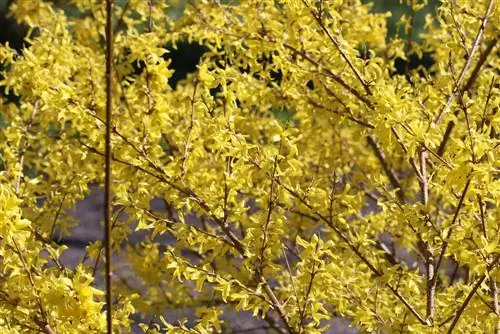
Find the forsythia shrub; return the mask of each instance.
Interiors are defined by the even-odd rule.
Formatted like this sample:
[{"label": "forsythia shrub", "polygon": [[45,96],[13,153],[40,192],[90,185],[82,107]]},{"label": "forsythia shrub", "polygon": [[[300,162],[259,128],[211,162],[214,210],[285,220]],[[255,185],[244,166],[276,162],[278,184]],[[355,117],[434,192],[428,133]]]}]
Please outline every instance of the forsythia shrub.
[{"label": "forsythia shrub", "polygon": [[[246,310],[271,331],[282,333],[318,333],[327,331],[336,317],[346,318],[362,331],[384,333],[499,333],[499,236],[500,222],[498,41],[500,12],[495,0],[441,0],[436,16],[426,16],[425,32],[417,39],[413,20],[428,0],[406,0],[412,14],[402,17],[400,26],[406,37],[387,37],[386,14],[371,12],[371,5],[357,0],[243,0],[237,3],[203,0],[187,4],[182,17],[173,20],[166,1],[156,0],[131,0],[114,3],[113,110],[112,118],[113,250],[115,254],[113,284],[113,320],[115,332],[130,332],[136,323],[147,333],[231,332],[231,318]],[[0,46],[1,86],[13,98],[0,101],[3,123],[0,133],[0,332],[5,333],[102,333],[107,329],[104,289],[95,279],[101,277],[102,241],[89,244],[83,261],[71,269],[58,260],[68,247],[57,243],[56,231],[67,236],[78,223],[67,211],[88,194],[90,184],[103,184],[105,113],[105,1],[69,0],[74,17],[47,0],[17,0],[9,7],[13,17],[30,28],[24,48],[18,52],[6,45]],[[207,47],[197,70],[171,89],[168,47],[186,41]],[[431,68],[405,68],[404,73],[396,72],[395,62],[421,56],[426,52],[435,60]],[[190,321],[169,321],[166,309],[194,310]],[[139,229],[147,232],[141,243],[130,243],[129,236]],[[132,283],[120,278],[120,268],[130,268],[135,276]],[[165,210],[153,210],[152,199],[164,199]]]}]

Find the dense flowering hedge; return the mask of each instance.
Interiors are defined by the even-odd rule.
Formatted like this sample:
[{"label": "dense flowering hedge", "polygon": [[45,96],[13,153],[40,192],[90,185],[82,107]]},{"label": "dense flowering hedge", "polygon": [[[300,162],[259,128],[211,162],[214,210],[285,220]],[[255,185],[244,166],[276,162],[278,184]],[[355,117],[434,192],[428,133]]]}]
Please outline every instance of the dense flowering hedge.
[{"label": "dense flowering hedge", "polygon": [[[244,0],[236,4],[205,0],[186,5],[183,16],[173,21],[165,1],[127,0],[114,5],[114,112],[112,116],[113,252],[122,260],[115,262],[113,319],[116,332],[130,332],[134,313],[145,332],[199,333],[231,331],[231,320],[225,315],[249,310],[257,320],[281,333],[317,333],[325,331],[335,317],[344,317],[365,332],[460,333],[499,333],[498,269],[499,255],[499,98],[497,45],[500,15],[495,0],[442,0],[436,16],[427,16],[424,34],[415,37],[414,18],[427,1],[407,0],[411,13],[400,20],[406,37],[387,37],[386,14],[374,13],[361,0]],[[0,329],[1,333],[102,333],[106,327],[103,288],[95,282],[103,262],[100,240],[89,245],[83,261],[74,268],[65,267],[58,258],[68,247],[58,244],[56,234],[68,235],[78,223],[66,211],[89,192],[89,184],[103,184],[105,109],[105,1],[70,0],[75,17],[42,0],[15,0],[10,8],[13,17],[30,28],[24,48],[18,52],[6,45],[0,46],[1,86],[13,99],[0,101],[4,124],[0,132]],[[171,89],[168,46],[183,41],[202,44],[207,48],[196,71]],[[435,63],[429,68],[405,68],[404,73],[396,73],[395,62],[430,53]],[[165,318],[166,309],[193,309],[197,319],[178,323]],[[147,237],[137,245],[127,241],[134,230],[147,230]],[[120,267],[132,268],[136,276],[131,283],[120,277]],[[164,199],[166,210],[153,210],[149,201]]]}]

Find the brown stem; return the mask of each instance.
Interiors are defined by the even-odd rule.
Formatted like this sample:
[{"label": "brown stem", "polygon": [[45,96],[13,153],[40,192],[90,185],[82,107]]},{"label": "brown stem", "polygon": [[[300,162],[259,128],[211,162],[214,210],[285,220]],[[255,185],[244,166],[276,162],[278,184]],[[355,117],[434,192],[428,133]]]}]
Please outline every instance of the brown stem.
[{"label": "brown stem", "polygon": [[367,140],[369,145],[371,146],[374,151],[386,174],[387,175],[392,186],[396,189],[398,197],[401,202],[405,202],[405,197],[403,189],[401,184],[395,173],[391,168],[388,163],[384,153],[379,145],[375,140],[373,136],[369,135],[371,136],[367,136]]},{"label": "brown stem", "polygon": [[412,52],[413,48],[413,34],[415,18],[415,0],[411,0],[410,7],[410,22],[406,47],[406,59],[407,57],[405,64],[405,75],[410,82],[410,78],[409,74],[410,56]]},{"label": "brown stem", "polygon": [[112,216],[111,179],[111,141],[112,105],[112,93],[113,77],[112,73],[113,51],[113,24],[112,20],[113,0],[106,0],[106,121],[105,144],[105,195],[104,212],[105,232],[104,239],[106,262],[105,270],[106,282],[107,327],[107,333],[112,334],[112,323],[113,319],[112,314],[112,241],[111,239],[112,229],[111,214]]},{"label": "brown stem", "polygon": [[[269,192],[268,207],[265,224],[264,224],[262,245],[260,251],[260,266],[259,270],[262,275],[264,270],[265,264],[265,251],[268,245],[269,231],[269,226],[271,222],[272,213],[275,207],[276,203],[275,186],[276,172],[278,161],[279,156],[277,155],[274,160],[273,168],[271,176],[271,182]],[[281,143],[280,145],[280,151],[281,149]]]},{"label": "brown stem", "polygon": [[458,321],[468,305],[470,301],[481,285],[485,279],[488,273],[489,273],[495,268],[500,258],[498,254],[487,267],[487,274],[481,276],[471,290],[464,301],[460,306],[458,310],[448,317],[442,322],[439,324],[439,328],[443,326],[451,320],[453,319],[453,321],[449,328],[447,332],[449,334],[453,333],[454,328],[458,322]]},{"label": "brown stem", "polygon": [[189,123],[187,135],[184,143],[184,147],[182,161],[181,171],[181,175],[184,175],[186,172],[186,166],[188,158],[189,153],[190,141],[192,133],[194,127],[195,115],[195,97],[197,89],[198,82],[196,80],[194,83],[194,87],[192,96],[191,101],[191,106],[190,123]]},{"label": "brown stem", "polygon": [[449,328],[447,333],[449,334],[453,333],[453,330],[461,316],[464,311],[477,290],[480,286],[486,277],[486,276],[483,275],[477,282],[474,286],[472,290],[466,298],[464,302],[460,308],[457,312],[454,318],[452,323]]},{"label": "brown stem", "polygon": [[[383,272],[379,271],[375,266],[375,265],[370,262],[368,258],[363,255],[360,251],[349,239],[343,232],[323,215],[315,210],[309,203],[296,192],[292,189],[283,185],[278,181],[277,182],[282,185],[287,192],[300,201],[320,219],[327,224],[348,247],[370,270],[375,276],[379,277],[383,276]],[[422,325],[428,325],[427,321],[423,317],[397,290],[393,286],[386,282],[386,285],[391,291],[407,308],[418,320]]]},{"label": "brown stem", "polygon": [[480,211],[481,229],[482,232],[485,239],[488,240],[486,229],[486,225],[484,208],[484,204],[482,200],[482,198],[480,194],[477,194],[477,199]]},{"label": "brown stem", "polygon": [[470,65],[479,46],[480,41],[485,29],[489,16],[493,10],[494,0],[489,0],[487,8],[485,13],[482,19],[480,28],[479,29],[474,40],[472,49],[469,53],[469,55],[451,92],[446,102],[439,112],[435,120],[435,122],[439,124],[441,121],[442,117],[449,107],[453,101],[456,95],[461,88],[460,86],[465,76],[466,71]]},{"label": "brown stem", "polygon": [[[468,80],[464,86],[462,90],[464,92],[468,92],[478,77],[481,68],[484,64],[495,46],[498,40],[496,37],[487,44],[487,48],[481,54]],[[443,138],[436,153],[440,156],[443,156],[446,146],[455,125],[454,121],[450,121],[447,125]],[[458,111],[456,111],[454,116],[458,116]]]},{"label": "brown stem", "polygon": [[339,44],[323,21],[321,16],[313,11],[309,6],[305,0],[302,0],[305,6],[310,10],[311,14],[314,18],[318,24],[325,33],[331,42],[341,55],[344,60],[352,70],[358,80],[362,85],[365,91],[368,95],[372,95],[371,91],[369,86],[361,76],[361,75],[342,49],[341,49]]},{"label": "brown stem", "polygon": [[[459,213],[463,205],[464,200],[471,182],[471,177],[468,177],[455,211],[455,213],[450,224],[450,227],[448,232],[443,242],[442,248],[439,256],[435,271],[437,273],[440,267],[443,258],[445,253],[448,246],[449,239],[453,231],[454,226],[456,221],[458,218]],[[435,274],[434,281],[436,281],[437,277]]]},{"label": "brown stem", "polygon": [[490,280],[490,284],[493,301],[493,306],[494,312],[498,318],[496,328],[496,334],[500,334],[500,310],[498,293],[498,289],[496,279],[495,279],[492,274],[489,279]]},{"label": "brown stem", "polygon": [[21,169],[15,185],[15,192],[19,197],[19,194],[21,182],[23,175],[23,169],[25,157],[25,155],[28,145],[28,137],[29,131],[32,125],[34,117],[38,111],[39,101],[37,100],[34,105],[34,108],[29,121],[28,122],[25,126],[25,136],[23,144],[21,148],[20,153],[19,164]]},{"label": "brown stem", "polygon": [[341,76],[337,75],[327,68],[322,67],[319,62],[314,59],[310,56],[305,51],[301,51],[289,44],[285,43],[283,46],[294,53],[301,56],[310,63],[315,66],[319,68],[323,68],[321,73],[321,74],[326,76],[332,79],[338,83],[346,89],[359,100],[365,104],[369,109],[374,109],[373,103],[364,96],[358,91],[343,80]]},{"label": "brown stem", "polygon": [[[432,325],[434,321],[435,307],[435,293],[437,280],[435,280],[436,273],[435,268],[435,260],[428,244],[426,242],[425,247],[426,275],[427,284],[426,299],[426,313],[427,319]],[[427,208],[429,197],[429,187],[427,175],[427,150],[422,147],[420,159],[421,166],[420,170],[421,178],[421,184],[422,202]],[[427,226],[431,225],[428,216],[427,218]]]}]

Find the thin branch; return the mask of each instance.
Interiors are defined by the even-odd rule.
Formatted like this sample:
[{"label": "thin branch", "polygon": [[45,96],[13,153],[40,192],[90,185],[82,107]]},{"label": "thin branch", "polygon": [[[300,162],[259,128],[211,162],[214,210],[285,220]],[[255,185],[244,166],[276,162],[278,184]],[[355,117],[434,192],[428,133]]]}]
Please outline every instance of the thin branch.
[{"label": "thin branch", "polygon": [[424,147],[421,151],[420,161],[421,163],[421,169],[420,174],[422,178],[421,185],[422,199],[422,203],[426,206],[428,205],[429,195],[429,186],[427,176],[427,151]]},{"label": "thin branch", "polygon": [[459,309],[455,314],[455,316],[452,323],[449,328],[447,332],[449,334],[453,333],[453,331],[455,327],[463,312],[464,312],[470,301],[476,292],[478,288],[479,288],[486,277],[484,274],[477,282],[472,289]]},{"label": "thin branch", "polygon": [[182,160],[181,171],[181,175],[184,176],[186,172],[186,165],[188,158],[191,137],[194,126],[195,114],[195,97],[197,89],[198,83],[197,79],[196,81],[195,79],[193,92],[191,100],[191,107],[190,122],[187,131],[187,135],[185,139]]},{"label": "thin branch", "polygon": [[285,43],[282,46],[296,54],[301,56],[310,63],[318,68],[322,68],[324,70],[320,73],[332,79],[338,83],[346,89],[353,95],[362,102],[370,109],[374,109],[373,103],[364,96],[358,91],[352,87],[347,83],[338,75],[337,75],[327,68],[325,68],[317,61],[310,56],[305,51],[301,51],[289,44]]},{"label": "thin branch", "polygon": [[435,120],[436,123],[440,123],[443,115],[448,109],[454,99],[456,94],[461,90],[460,86],[465,76],[465,74],[470,65],[479,46],[481,38],[484,32],[489,16],[493,10],[494,0],[489,0],[486,11],[482,19],[480,27],[474,40],[472,48],[459,76],[446,102],[439,112]]},{"label": "thin branch", "polygon": [[15,251],[20,259],[24,269],[26,271],[29,282],[33,289],[35,294],[38,307],[42,318],[41,320],[36,317],[35,322],[39,326],[41,331],[46,334],[55,334],[55,333],[50,326],[47,317],[47,313],[42,303],[39,293],[38,289],[36,287],[34,279],[32,273],[22,252],[17,242],[14,237],[11,237],[13,243],[15,248]]},{"label": "thin branch", "polygon": [[130,4],[130,0],[127,0],[127,1],[123,7],[122,6],[122,11],[119,18],[117,23],[113,31],[113,36],[117,35],[125,21],[124,22],[125,15],[129,8]]},{"label": "thin branch", "polygon": [[[278,164],[279,152],[274,159],[273,168],[271,176],[271,182],[269,191],[268,208],[263,230],[263,238],[261,247],[260,252],[260,268],[259,268],[261,275],[264,270],[265,262],[264,264],[265,251],[268,245],[267,246],[269,235],[269,226],[271,222],[272,213],[276,205],[276,199],[275,190],[276,192],[275,186],[276,172]],[[280,147],[279,151],[281,151],[281,140],[280,143]]]},{"label": "thin branch", "polygon": [[[437,280],[435,280],[436,273],[434,256],[426,242],[425,247],[426,276],[426,313],[427,319],[431,324],[434,322],[435,306],[435,293]],[[427,175],[427,150],[423,147],[421,151],[420,162],[421,166],[420,171],[421,177],[421,189],[422,203],[427,207],[429,199],[429,187]],[[427,227],[430,227],[430,218],[427,216]]]},{"label": "thin branch", "polygon": [[309,6],[305,0],[302,0],[303,4],[309,9],[311,14],[314,18],[318,24],[325,33],[331,42],[341,55],[344,60],[352,70],[358,80],[362,85],[367,95],[372,95],[371,91],[368,84],[366,82],[361,76],[359,72],[341,48],[339,44],[323,21],[321,16],[314,12],[312,8]]},{"label": "thin branch", "polygon": [[387,175],[392,186],[396,189],[398,197],[401,202],[405,202],[405,197],[402,185],[401,184],[395,173],[391,168],[388,163],[384,153],[379,145],[375,140],[373,136],[369,135],[371,136],[367,136],[367,140],[369,145],[371,146],[374,151],[386,174]]},{"label": "thin branch", "polygon": [[[300,319],[299,323],[301,327],[301,330],[305,330],[305,314],[309,298],[313,285],[314,279],[318,272],[316,271],[316,267],[317,263],[315,259],[311,270],[310,277],[305,296],[304,297],[304,301],[301,312],[299,318]],[[315,250],[317,253],[319,244],[320,243],[316,244],[316,250]]]},{"label": "thin branch", "polygon": [[484,213],[484,205],[483,200],[480,194],[477,194],[477,203],[479,206],[479,211],[481,215],[481,230],[485,239],[488,240],[488,236],[486,233],[486,221]]},{"label": "thin branch", "polygon": [[467,48],[466,37],[462,27],[458,21],[456,19],[455,14],[456,0],[452,0],[450,4],[450,15],[454,24],[455,28],[459,35],[461,42],[463,50],[464,49],[466,58],[467,57],[469,57],[469,51]]},{"label": "thin branch", "polygon": [[409,81],[411,81],[409,75],[410,56],[413,50],[413,35],[415,19],[415,0],[411,0],[410,7],[409,25],[407,37],[406,50],[406,59],[407,57],[405,64],[405,75]]},{"label": "thin branch", "polygon": [[[481,68],[485,63],[488,57],[497,43],[498,39],[494,38],[488,43],[487,47],[483,53],[479,57],[478,61],[475,66],[467,82],[464,86],[462,92],[468,92],[478,77]],[[440,156],[443,156],[446,146],[455,125],[454,121],[450,121],[447,125],[443,138],[436,153]],[[458,111],[456,111],[454,116],[458,116]]]},{"label": "thin branch", "polygon": [[[449,121],[446,129],[440,144],[437,150],[437,155],[441,157],[442,157],[446,148],[446,145],[451,136],[452,133],[455,125],[455,122],[453,121]],[[456,117],[458,115],[458,111],[457,111],[454,113]]]},{"label": "thin branch", "polygon": [[[279,180],[277,182],[282,185],[287,192],[300,201],[320,219],[326,223],[339,237],[349,248],[370,270],[375,276],[380,277],[384,274],[376,268],[359,250],[338,227],[328,220],[325,216],[318,212],[303,198],[296,192],[288,187],[281,184]],[[391,291],[407,308],[418,320],[422,325],[428,325],[427,321],[420,314],[393,286],[386,282],[386,285]]]},{"label": "thin branch", "polygon": [[[439,324],[439,327],[443,327],[447,323],[453,319],[453,322],[449,329],[447,333],[451,334],[462,313],[463,313],[473,296],[477,293],[478,288],[480,287],[482,283],[485,279],[487,275],[482,275],[469,293],[468,295],[457,311],[453,312],[452,314]],[[500,255],[497,255],[487,267],[487,271],[488,275],[495,267],[500,259]]]},{"label": "thin branch", "polygon": [[489,55],[493,49],[496,45],[498,38],[493,38],[493,39],[489,41],[485,50],[481,54],[468,80],[464,86],[462,90],[464,92],[468,92],[478,77],[479,71],[486,61]]},{"label": "thin branch", "polygon": [[371,124],[363,120],[358,119],[352,115],[344,113],[341,113],[335,109],[333,109],[326,107],[315,101],[310,97],[308,95],[308,100],[311,105],[315,107],[320,108],[339,116],[340,117],[345,117],[350,120],[362,126],[370,129],[374,129],[376,127]]},{"label": "thin branch", "polygon": [[[468,177],[461,196],[456,208],[455,213],[450,224],[450,227],[446,236],[443,242],[442,248],[439,256],[437,264],[434,272],[438,272],[448,245],[449,239],[453,231],[453,229],[461,209],[466,195],[471,182],[472,177]],[[436,274],[434,279],[436,282],[438,274],[437,276]]]},{"label": "thin branch", "polygon": [[[398,131],[396,130],[395,126],[391,126],[391,130],[392,132],[395,136],[397,141],[400,145],[404,152],[407,154],[410,152],[404,143],[402,138]],[[419,168],[418,168],[414,158],[410,156],[409,161],[416,174],[417,178],[422,181],[422,176],[420,172]]]},{"label": "thin branch", "polygon": [[[199,198],[192,190],[183,188],[174,184],[174,183],[167,179],[162,175],[158,175],[140,166],[137,166],[129,162],[113,157],[113,160],[121,163],[141,171],[163,182],[194,200],[201,206],[218,225],[224,233],[231,241],[231,246],[238,251],[243,258],[247,258],[243,244],[222,220],[218,217],[210,213],[213,212],[203,199]],[[263,276],[259,274],[257,278],[263,286],[267,296],[271,299],[271,304],[277,311],[283,321],[286,325],[289,332],[293,333],[293,329],[291,328],[286,320],[286,313],[281,303]],[[92,147],[91,147],[79,140],[81,144],[88,148],[91,152],[101,155],[105,155]],[[150,161],[148,161],[153,168],[157,169],[160,167]],[[165,174],[160,168],[160,173]]]},{"label": "thin branch", "polygon": [[495,277],[490,277],[492,276],[491,274],[489,278],[491,290],[493,302],[493,306],[494,312],[498,319],[497,321],[496,330],[496,334],[500,334],[500,311],[499,300],[497,283]]},{"label": "thin branch", "polygon": [[107,316],[107,333],[112,334],[113,323],[112,308],[112,242],[111,238],[112,232],[112,219],[111,168],[112,154],[111,150],[112,98],[112,94],[113,76],[112,72],[113,52],[113,24],[112,20],[113,12],[113,0],[106,0],[106,122],[105,145],[105,197],[104,210],[105,232],[104,241],[106,261],[105,271],[106,281],[106,294]]},{"label": "thin branch", "polygon": [[286,254],[285,245],[282,245],[282,249],[286,266],[287,270],[289,274],[293,291],[296,301],[299,313],[300,314],[302,314],[301,307],[299,300],[297,289],[295,284],[294,279],[291,268],[289,263],[288,258]]},{"label": "thin branch", "polygon": [[20,196],[19,195],[20,188],[21,182],[23,175],[23,169],[25,157],[25,155],[28,145],[28,137],[29,131],[32,125],[33,120],[38,111],[39,101],[37,100],[34,105],[32,115],[31,113],[30,119],[26,125],[25,126],[25,136],[23,144],[20,153],[19,163],[21,170],[20,170],[18,178],[16,179],[15,190],[16,195]]},{"label": "thin branch", "polygon": [[[69,189],[67,189],[64,193],[63,198],[62,198],[58,207],[51,226],[49,234],[49,239],[52,241],[55,230],[56,225],[64,204],[66,198],[69,192]],[[73,181],[74,177],[73,177],[70,182],[70,183]]]},{"label": "thin branch", "polygon": [[421,145],[430,153],[437,159],[442,163],[449,169],[452,170],[453,168],[453,166],[448,162],[442,158],[439,154],[435,152],[427,146],[426,146],[424,142],[421,142]]}]

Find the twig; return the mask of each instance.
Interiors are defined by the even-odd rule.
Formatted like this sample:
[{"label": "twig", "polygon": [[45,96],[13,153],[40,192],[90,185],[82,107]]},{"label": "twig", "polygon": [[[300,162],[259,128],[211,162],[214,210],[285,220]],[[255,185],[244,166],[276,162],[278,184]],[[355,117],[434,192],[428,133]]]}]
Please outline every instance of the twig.
[{"label": "twig", "polygon": [[361,75],[342,49],[341,49],[339,44],[333,36],[326,25],[324,23],[321,16],[314,12],[310,7],[305,0],[302,0],[303,4],[309,9],[311,14],[314,18],[318,24],[325,33],[334,46],[339,52],[344,60],[352,70],[358,80],[362,85],[365,91],[368,95],[372,95],[371,91],[369,86],[361,76]]},{"label": "twig", "polygon": [[367,138],[368,143],[374,151],[386,174],[387,175],[392,186],[396,189],[398,197],[401,202],[405,202],[405,197],[403,189],[401,184],[394,171],[390,167],[388,163],[384,153],[372,135],[368,135]]},{"label": "twig", "polygon": [[[396,139],[405,153],[408,155],[409,151],[408,149],[404,143],[402,138],[398,131],[396,130],[395,126],[391,126],[391,130],[394,135],[395,135]],[[409,161],[416,174],[418,179],[422,181],[422,176],[418,167],[417,166],[414,158],[410,156]]]},{"label": "twig", "polygon": [[[283,184],[277,179],[277,183],[281,185],[287,192],[303,204],[315,215],[321,220],[327,224],[348,247],[370,270],[375,276],[380,277],[384,275],[384,273],[380,271],[371,263],[349,239],[345,234],[326,217],[316,210],[301,196],[297,192]],[[386,285],[391,291],[417,319],[422,325],[428,325],[428,323],[418,311],[409,303],[407,299],[398,292],[389,282],[384,285]],[[257,162],[252,159],[249,160],[260,169],[262,168]]]},{"label": "twig", "polygon": [[453,166],[448,162],[442,158],[439,154],[435,152],[427,146],[426,146],[424,142],[421,142],[421,145],[430,153],[437,159],[442,163],[449,169],[452,170],[453,168]]},{"label": "twig", "polygon": [[500,334],[500,309],[499,304],[498,289],[495,277],[490,277],[492,276],[491,274],[489,278],[493,302],[493,307],[495,315],[498,317],[496,328],[496,334]]},{"label": "twig", "polygon": [[[498,40],[499,39],[495,38],[488,43],[487,47],[483,53],[479,57],[478,61],[475,66],[467,82],[464,86],[462,92],[468,92],[476,80],[478,76],[480,70],[486,61],[489,55],[495,46]],[[446,146],[455,125],[454,121],[449,121],[442,140],[437,151],[438,156],[443,156]],[[458,111],[456,111],[454,116],[458,116]]]},{"label": "twig", "polygon": [[310,63],[318,68],[322,68],[324,70],[320,73],[332,79],[338,83],[346,89],[353,95],[362,102],[370,109],[374,109],[373,103],[364,96],[358,91],[347,83],[338,75],[337,75],[327,68],[323,68],[320,63],[307,54],[305,51],[301,51],[289,44],[285,43],[284,42],[283,47],[284,47],[292,52],[301,56]]},{"label": "twig", "polygon": [[289,274],[293,291],[296,301],[299,313],[300,314],[302,314],[301,307],[299,300],[298,293],[295,285],[294,278],[292,272],[285,249],[285,245],[282,245],[282,249],[286,266],[287,270]]},{"label": "twig", "polygon": [[27,274],[28,279],[33,289],[35,294],[38,307],[42,318],[41,320],[36,317],[35,322],[39,326],[41,331],[46,334],[55,334],[55,333],[50,326],[48,322],[47,316],[47,312],[43,306],[38,290],[36,287],[34,279],[32,273],[22,252],[17,242],[14,237],[11,237],[13,243],[15,248],[15,251],[19,257],[24,268]]},{"label": "twig", "polygon": [[429,188],[427,176],[427,150],[424,148],[422,148],[420,158],[421,165],[421,169],[420,174],[422,178],[421,184],[422,202],[426,207],[428,205],[429,195]]},{"label": "twig", "polygon": [[[213,212],[204,200],[197,196],[192,190],[183,188],[175,184],[162,175],[158,175],[140,166],[137,166],[129,162],[113,157],[113,160],[121,163],[141,171],[153,177],[154,177],[196,201],[197,204],[207,212],[210,216],[218,225],[224,233],[231,241],[231,246],[238,251],[243,258],[246,258],[245,249],[241,242],[222,220],[210,212]],[[258,277],[259,281],[263,286],[267,296],[271,299],[271,305],[277,310],[280,317],[286,325],[289,332],[293,333],[293,331],[286,319],[286,313],[281,303],[272,290],[263,276],[259,274]],[[87,147],[91,151],[97,154],[104,155],[96,149],[87,145],[80,140],[79,140],[81,144]],[[166,175],[162,169],[150,160],[149,160],[149,164],[158,171]]]},{"label": "twig", "polygon": [[464,78],[466,72],[468,68],[472,62],[474,56],[479,46],[480,41],[485,29],[488,19],[488,18],[491,13],[493,8],[494,0],[489,0],[486,11],[482,19],[481,24],[473,43],[472,50],[470,51],[465,64],[446,102],[439,112],[437,118],[436,116],[435,122],[439,124],[441,121],[442,117],[449,107],[453,101],[457,92],[462,89],[460,86]]},{"label": "twig", "polygon": [[468,80],[464,86],[463,88],[463,92],[467,92],[469,91],[476,80],[478,76],[480,70],[486,61],[489,55],[493,49],[496,45],[498,38],[493,38],[493,39],[489,41],[485,50],[481,54]]},{"label": "twig", "polygon": [[191,100],[191,110],[190,121],[186,138],[184,143],[184,147],[182,160],[181,173],[182,177],[185,174],[186,170],[186,165],[188,158],[188,154],[192,132],[194,127],[195,101],[195,97],[197,89],[198,81],[196,80],[195,79],[193,92]]},{"label": "twig", "polygon": [[484,274],[477,282],[472,289],[459,309],[455,314],[455,316],[452,323],[449,328],[447,332],[449,334],[453,333],[454,327],[455,327],[463,312],[464,312],[470,301],[486,277]]},{"label": "twig", "polygon": [[411,82],[409,75],[410,55],[413,50],[413,34],[415,18],[415,0],[411,0],[410,7],[409,25],[407,38],[406,51],[406,59],[407,57],[405,64],[405,75],[407,79]]},{"label": "twig", "polygon": [[[315,259],[310,274],[310,279],[308,285],[305,296],[304,297],[304,301],[300,315],[299,319],[300,319],[299,323],[301,327],[301,330],[306,328],[304,322],[305,318],[305,314],[309,298],[312,288],[315,276],[317,275],[316,267],[317,263]],[[317,252],[318,250],[319,242],[318,244],[317,242],[315,251]]]},{"label": "twig", "polygon": [[[443,326],[451,320],[453,319],[453,323],[450,326],[447,333],[450,334],[452,333],[454,328],[462,314],[465,310],[475,293],[476,294],[477,290],[485,279],[487,275],[486,274],[481,276],[457,311],[453,312],[452,314],[439,324],[439,328]],[[488,266],[487,271],[488,275],[495,267],[500,259],[500,255],[497,255]]]},{"label": "twig", "polygon": [[111,139],[112,105],[112,94],[113,76],[112,72],[113,52],[113,24],[112,20],[113,12],[113,0],[106,0],[106,121],[105,144],[105,197],[104,210],[105,232],[104,240],[106,261],[105,271],[106,281],[106,294],[107,316],[107,333],[112,334],[113,321],[112,312],[112,242],[111,238],[112,232],[112,226],[111,217],[112,213],[111,182]]},{"label": "twig", "polygon": [[[384,274],[376,268],[359,250],[338,227],[328,220],[325,216],[318,212],[303,198],[296,192],[288,187],[281,184],[287,192],[300,201],[320,219],[326,223],[339,237],[348,247],[370,270],[375,276],[380,277]],[[386,282],[386,285],[391,291],[407,308],[418,320],[422,325],[428,325],[427,321],[420,314],[393,286]],[[279,181],[276,182],[280,183]]]},{"label": "twig", "polygon": [[[274,159],[273,168],[271,176],[271,182],[269,191],[268,208],[263,230],[263,238],[261,247],[260,252],[260,266],[259,270],[261,274],[263,273],[265,264],[264,262],[265,252],[267,246],[269,234],[269,226],[271,222],[272,213],[276,205],[275,184],[277,165],[278,167],[279,152]],[[280,147],[279,151],[281,151],[281,140],[280,143]]]},{"label": "twig", "polygon": [[[434,255],[433,255],[428,244],[426,243],[424,248],[425,252],[426,272],[426,290],[426,313],[427,319],[432,325],[434,321],[435,307],[435,293],[437,280],[433,279],[436,275]],[[422,148],[420,157],[421,171],[420,169],[421,179],[421,184],[422,202],[426,208],[427,207],[429,198],[429,187],[427,175],[427,149]],[[429,227],[430,224],[429,217],[427,217],[427,226]]]},{"label": "twig", "polygon": [[310,97],[308,95],[308,100],[312,106],[323,109],[325,110],[341,117],[345,117],[350,120],[362,126],[370,129],[374,129],[376,127],[371,124],[363,120],[358,119],[352,115],[340,112],[335,109],[332,109],[325,106],[315,101]]},{"label": "twig", "polygon": [[450,15],[454,24],[455,28],[457,31],[459,35],[461,42],[463,50],[464,49],[466,57],[469,57],[469,51],[467,48],[466,37],[461,25],[460,24],[456,19],[455,14],[456,0],[452,0],[450,4]]},{"label": "twig", "polygon": [[16,195],[20,196],[19,195],[20,188],[21,182],[23,175],[23,167],[24,163],[25,155],[28,145],[28,136],[30,128],[31,128],[34,117],[38,111],[39,101],[37,100],[34,105],[32,115],[31,113],[30,119],[28,122],[25,127],[25,135],[24,142],[22,146],[20,154],[19,163],[21,170],[20,170],[18,178],[16,179],[15,190]]},{"label": "twig", "polygon": [[480,194],[477,194],[477,199],[480,211],[481,228],[483,235],[484,236],[486,240],[488,240],[487,235],[486,228],[485,215],[484,208],[484,204],[482,200],[482,198]]},{"label": "twig", "polygon": [[[434,272],[438,272],[448,245],[449,239],[453,231],[454,226],[457,219],[460,211],[463,205],[464,200],[471,182],[472,177],[468,177],[455,211],[455,213],[450,224],[450,227],[446,236],[443,242],[442,248],[439,256],[437,264]],[[436,282],[437,278],[437,275],[435,275],[434,279]]]}]

